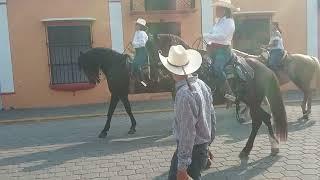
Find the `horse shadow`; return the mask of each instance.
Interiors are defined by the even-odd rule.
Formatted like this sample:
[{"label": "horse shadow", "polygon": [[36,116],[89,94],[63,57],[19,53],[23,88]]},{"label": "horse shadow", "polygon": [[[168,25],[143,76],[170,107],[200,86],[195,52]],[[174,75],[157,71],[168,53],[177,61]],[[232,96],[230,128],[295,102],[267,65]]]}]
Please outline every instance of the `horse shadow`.
[{"label": "horse shadow", "polygon": [[[23,172],[29,172],[41,170],[60,165],[68,162],[75,163],[85,163],[91,158],[95,159],[96,158],[100,159],[101,157],[108,156],[116,156],[138,150],[148,148],[163,146],[171,146],[176,143],[171,140],[169,132],[168,133],[159,135],[141,136],[134,136],[130,138],[113,138],[108,140],[95,138],[90,140],[86,142],[77,142],[70,145],[65,145],[65,147],[52,147],[48,148],[48,150],[5,158],[0,159],[0,166],[16,165],[20,164]],[[79,158],[81,161],[79,162]]]},{"label": "horse shadow", "polygon": [[[224,141],[224,143],[229,144],[236,143],[245,140],[249,137],[251,130],[251,122],[252,121],[241,124],[237,122],[235,118],[234,119],[235,115],[234,113],[225,114],[227,113],[217,113],[217,119],[218,121],[216,125],[217,132],[216,136],[225,136],[229,138],[229,139]],[[315,119],[314,119],[311,114],[311,118],[307,119],[303,119],[295,117],[288,117],[288,132],[291,133],[303,130],[311,127],[315,125],[316,123]],[[265,135],[269,134],[267,128],[263,123],[258,132],[258,135]],[[220,122],[223,121],[223,123]],[[290,134],[289,137],[290,139]]]}]

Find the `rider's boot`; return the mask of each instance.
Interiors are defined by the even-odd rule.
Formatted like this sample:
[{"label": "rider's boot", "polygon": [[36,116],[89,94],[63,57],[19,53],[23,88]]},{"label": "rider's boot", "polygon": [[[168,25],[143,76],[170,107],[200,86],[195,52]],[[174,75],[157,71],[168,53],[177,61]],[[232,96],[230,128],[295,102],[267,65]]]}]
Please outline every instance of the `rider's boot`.
[{"label": "rider's boot", "polygon": [[139,74],[140,83],[145,87],[147,87],[146,81],[144,75],[143,71],[140,69]]}]

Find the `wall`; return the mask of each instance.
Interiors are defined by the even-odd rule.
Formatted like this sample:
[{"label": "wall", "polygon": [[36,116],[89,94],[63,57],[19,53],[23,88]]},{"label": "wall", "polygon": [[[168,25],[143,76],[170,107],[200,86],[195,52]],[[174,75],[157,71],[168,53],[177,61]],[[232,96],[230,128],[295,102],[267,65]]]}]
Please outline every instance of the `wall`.
[{"label": "wall", "polygon": [[109,10],[107,1],[95,0],[40,0],[30,0],[26,1],[16,0],[10,0],[7,5],[8,9],[9,27],[13,69],[15,79],[14,83],[15,89],[15,93],[11,95],[7,95],[3,96],[4,105],[7,107],[13,106],[17,108],[34,107],[65,106],[69,105],[93,103],[104,102],[108,97],[109,93],[105,82],[97,87],[91,90],[80,91],[75,93],[54,91],[49,88],[49,77],[48,56],[47,52],[45,26],[40,20],[48,18],[59,18],[86,17],[97,18],[93,25],[93,46],[110,47],[111,43],[109,27],[108,8]]},{"label": "wall", "polygon": [[261,0],[233,0],[232,2],[238,7],[240,7],[242,12],[249,11],[275,11],[274,19],[272,20],[279,22],[281,28],[283,32],[283,36],[285,45],[285,47],[289,52],[294,53],[300,53],[307,54],[307,28],[306,30],[307,25],[306,18],[307,20],[306,7],[306,1],[296,0],[281,0],[283,1],[275,0],[267,0],[269,1]]},{"label": "wall", "polygon": [[152,13],[148,12],[148,13],[144,12],[132,14],[130,12],[130,4],[125,0],[122,1],[123,20],[124,36],[124,40],[125,46],[132,40],[134,31],[135,23],[138,18],[141,17],[147,20],[147,22],[181,22],[181,36],[187,43],[191,45],[196,39],[200,37],[201,33],[201,5],[199,0],[196,0],[195,9],[197,9],[193,12],[181,13]]}]

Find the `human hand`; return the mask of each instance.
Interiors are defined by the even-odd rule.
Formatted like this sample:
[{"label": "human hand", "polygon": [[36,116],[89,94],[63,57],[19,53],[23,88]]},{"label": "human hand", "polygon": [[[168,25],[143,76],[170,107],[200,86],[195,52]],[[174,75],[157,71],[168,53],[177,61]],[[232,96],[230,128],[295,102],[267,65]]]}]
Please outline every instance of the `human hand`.
[{"label": "human hand", "polygon": [[192,180],[192,178],[188,175],[186,170],[178,170],[177,175],[177,180]]}]

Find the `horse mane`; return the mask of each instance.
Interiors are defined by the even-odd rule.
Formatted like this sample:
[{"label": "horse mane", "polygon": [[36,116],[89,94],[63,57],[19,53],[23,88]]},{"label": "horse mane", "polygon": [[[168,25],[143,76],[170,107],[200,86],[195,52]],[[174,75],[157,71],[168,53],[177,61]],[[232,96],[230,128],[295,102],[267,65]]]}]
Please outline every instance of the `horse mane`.
[{"label": "horse mane", "polygon": [[161,37],[162,36],[169,38],[171,41],[175,42],[175,43],[171,45],[179,45],[177,44],[184,46],[184,48],[188,49],[192,49],[182,38],[176,35],[172,34],[159,34],[157,35]]},{"label": "horse mane", "polygon": [[109,68],[113,66],[117,66],[121,67],[126,65],[126,58],[129,56],[125,54],[122,54],[109,48],[97,47],[96,48],[92,48],[83,52],[81,52],[79,57],[78,58],[80,69],[82,69],[88,78],[91,83],[95,83],[96,84],[100,83],[100,71],[101,71],[106,75]]}]

